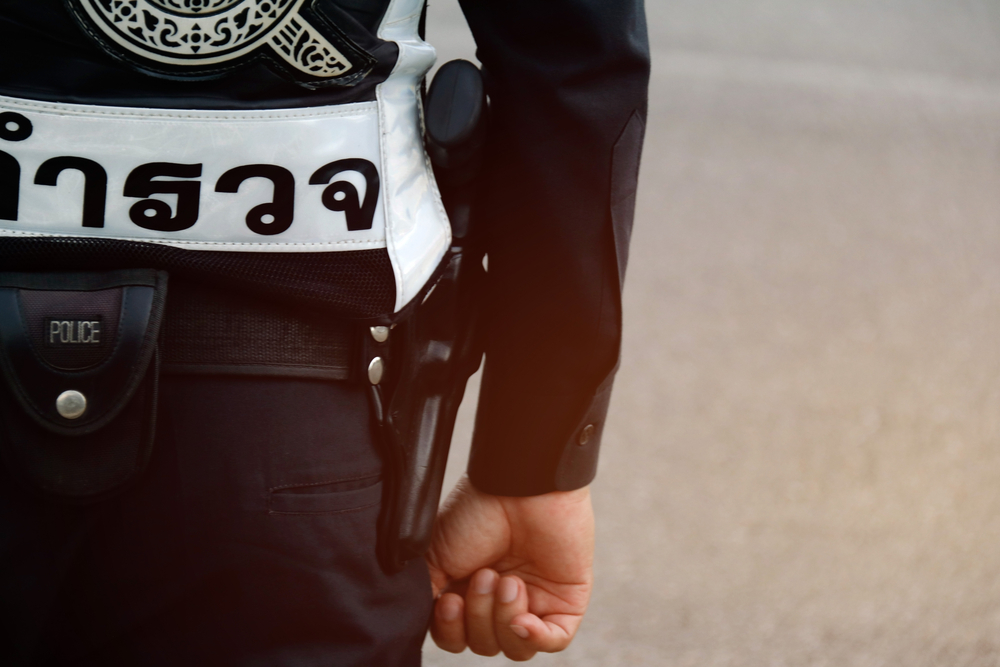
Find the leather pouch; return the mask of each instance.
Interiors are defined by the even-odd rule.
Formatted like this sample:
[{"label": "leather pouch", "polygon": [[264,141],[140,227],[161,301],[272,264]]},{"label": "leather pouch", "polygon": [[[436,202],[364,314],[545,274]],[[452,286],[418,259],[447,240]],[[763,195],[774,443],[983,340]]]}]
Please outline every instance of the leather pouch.
[{"label": "leather pouch", "polygon": [[0,455],[6,468],[16,477],[47,493],[69,501],[86,502],[97,500],[123,488],[145,468],[152,450],[156,416],[158,374],[157,339],[165,303],[167,274],[152,270],[125,270],[88,273],[0,273],[0,444]]}]

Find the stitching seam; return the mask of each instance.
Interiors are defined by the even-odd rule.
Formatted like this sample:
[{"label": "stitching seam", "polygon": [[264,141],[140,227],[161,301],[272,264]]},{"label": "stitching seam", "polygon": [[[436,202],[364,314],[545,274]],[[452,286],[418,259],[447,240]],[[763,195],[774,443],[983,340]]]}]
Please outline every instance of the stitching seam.
[{"label": "stitching seam", "polygon": [[0,236],[9,235],[18,235],[48,237],[77,238],[93,239],[94,238],[175,245],[244,246],[262,247],[287,246],[323,247],[328,246],[351,244],[359,245],[366,244],[379,248],[383,246],[384,241],[379,239],[369,240],[345,240],[325,242],[287,242],[283,243],[202,241],[177,239],[156,239],[136,237],[122,237],[98,235],[88,236],[69,234],[33,232],[0,228]]},{"label": "stitching seam", "polygon": [[372,102],[355,103],[337,106],[350,108],[329,109],[317,112],[301,112],[291,109],[285,112],[262,115],[258,112],[250,111],[246,114],[226,115],[210,115],[176,114],[165,112],[145,114],[130,110],[114,111],[105,109],[99,110],[68,108],[62,106],[28,101],[0,96],[0,106],[15,109],[19,107],[41,113],[46,113],[63,117],[81,116],[88,117],[127,118],[146,121],[151,119],[176,120],[197,120],[201,121],[222,120],[252,121],[257,120],[281,120],[330,117],[330,118],[369,115],[365,112],[374,111],[376,104]]},{"label": "stitching seam", "polygon": [[[289,484],[281,485],[269,488],[269,492],[273,492],[290,488],[306,488],[346,482],[356,481],[368,479],[377,478],[377,481],[370,486],[376,486],[381,480],[381,475],[378,474],[370,475],[364,475],[325,481],[303,484]],[[371,488],[369,487],[361,487],[364,488]],[[352,489],[355,490],[362,490],[360,489]]]},{"label": "stitching seam", "polygon": [[327,515],[340,514],[358,511],[374,507],[379,505],[381,501],[377,501],[366,505],[358,507],[338,510],[307,512],[298,511],[294,512],[286,512],[269,509],[268,514],[272,516],[291,516],[289,515],[300,516]]}]

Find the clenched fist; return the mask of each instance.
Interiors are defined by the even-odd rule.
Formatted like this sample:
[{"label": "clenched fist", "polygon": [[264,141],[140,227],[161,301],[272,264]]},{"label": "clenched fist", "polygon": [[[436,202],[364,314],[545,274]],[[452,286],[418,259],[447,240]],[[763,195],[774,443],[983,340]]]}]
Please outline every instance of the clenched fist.
[{"label": "clenched fist", "polygon": [[586,610],[593,584],[594,519],[588,488],[529,497],[494,496],[478,491],[466,477],[457,484],[439,513],[434,536],[427,558],[436,601],[431,633],[436,644],[444,650],[458,653],[468,647],[475,653],[491,657],[502,651],[511,660],[528,660],[538,652],[559,652],[567,647],[574,636]]}]

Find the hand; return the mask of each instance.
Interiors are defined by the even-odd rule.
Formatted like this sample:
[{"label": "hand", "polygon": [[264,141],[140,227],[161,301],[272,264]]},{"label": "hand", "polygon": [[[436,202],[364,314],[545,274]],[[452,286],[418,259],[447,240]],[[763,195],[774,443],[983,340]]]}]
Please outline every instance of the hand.
[{"label": "hand", "polygon": [[468,647],[478,655],[493,656],[501,651],[511,660],[528,660],[538,652],[556,652],[565,649],[573,638],[587,608],[593,581],[594,518],[588,488],[529,497],[504,497],[481,493],[464,476],[440,510],[427,560],[436,601],[430,633],[441,649],[457,653]]}]

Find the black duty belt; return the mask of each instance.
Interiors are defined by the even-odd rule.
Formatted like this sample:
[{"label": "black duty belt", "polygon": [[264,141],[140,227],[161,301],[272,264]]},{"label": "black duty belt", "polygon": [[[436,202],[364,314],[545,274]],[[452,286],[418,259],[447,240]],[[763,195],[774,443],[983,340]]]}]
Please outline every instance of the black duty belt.
[{"label": "black duty belt", "polygon": [[173,280],[171,284],[159,342],[162,373],[271,375],[338,380],[349,380],[358,362],[351,357],[357,348],[358,324],[331,316],[319,309],[301,305],[290,305],[236,291]]}]

